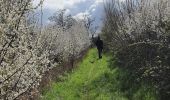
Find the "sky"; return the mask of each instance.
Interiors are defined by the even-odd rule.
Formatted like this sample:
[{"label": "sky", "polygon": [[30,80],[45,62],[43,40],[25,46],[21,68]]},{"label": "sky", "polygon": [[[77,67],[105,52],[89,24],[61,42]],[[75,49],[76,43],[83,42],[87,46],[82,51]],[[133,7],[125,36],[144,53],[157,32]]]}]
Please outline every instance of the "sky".
[{"label": "sky", "polygon": [[[103,15],[103,0],[45,0],[43,4],[43,20],[44,24],[48,24],[49,22],[48,18],[54,14],[58,9],[67,9],[66,12],[67,14],[71,14],[74,18],[79,19],[83,19],[84,14],[85,15],[89,15],[91,18],[95,18],[96,20],[96,24],[97,24],[101,23]],[[34,0],[34,5],[36,6],[40,1],[41,0]]]},{"label": "sky", "polygon": [[[83,19],[84,17],[82,16],[87,15],[91,17],[91,18],[95,18],[95,22],[94,25],[97,26],[101,27],[102,26],[103,10],[103,1],[105,0],[44,0],[43,7],[43,22],[44,24],[48,24],[49,22],[48,18],[54,14],[58,9],[67,9],[66,12],[67,14],[71,14],[74,18],[79,19]],[[40,1],[41,0],[34,0],[33,3],[35,7]],[[125,0],[121,0],[119,1],[123,1]]]}]

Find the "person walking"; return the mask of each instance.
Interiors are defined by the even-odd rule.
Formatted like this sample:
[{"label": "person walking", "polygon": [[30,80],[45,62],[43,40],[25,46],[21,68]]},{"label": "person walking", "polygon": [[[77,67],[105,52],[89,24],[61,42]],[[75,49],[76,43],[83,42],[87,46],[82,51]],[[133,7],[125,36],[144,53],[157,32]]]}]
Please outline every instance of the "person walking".
[{"label": "person walking", "polygon": [[96,43],[97,48],[98,52],[99,59],[103,58],[102,57],[103,46],[103,42],[100,38],[100,36],[98,36]]}]

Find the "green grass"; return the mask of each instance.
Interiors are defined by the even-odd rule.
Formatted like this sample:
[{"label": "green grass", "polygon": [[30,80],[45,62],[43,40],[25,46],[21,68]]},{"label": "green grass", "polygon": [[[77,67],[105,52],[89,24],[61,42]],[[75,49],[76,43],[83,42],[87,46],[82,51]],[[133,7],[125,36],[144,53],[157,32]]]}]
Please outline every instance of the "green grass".
[{"label": "green grass", "polygon": [[131,83],[133,79],[132,78],[128,76],[128,72],[124,71],[121,70],[116,67],[112,70],[109,69],[110,62],[111,57],[108,55],[103,55],[103,57],[100,61],[98,58],[97,51],[96,49],[91,49],[83,60],[79,63],[77,68],[75,69],[70,73],[66,74],[66,75],[61,77],[62,82],[56,82],[52,83],[52,85],[50,89],[45,91],[42,96],[42,100],[156,100],[154,89],[149,86],[141,84],[133,84]]}]

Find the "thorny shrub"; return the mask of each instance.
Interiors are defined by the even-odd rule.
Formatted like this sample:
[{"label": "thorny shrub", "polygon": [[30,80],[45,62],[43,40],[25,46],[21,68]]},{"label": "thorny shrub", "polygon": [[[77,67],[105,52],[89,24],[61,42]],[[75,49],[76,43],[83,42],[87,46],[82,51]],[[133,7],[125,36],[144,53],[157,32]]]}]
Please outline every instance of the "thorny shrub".
[{"label": "thorny shrub", "polygon": [[[61,62],[61,59],[65,57],[68,58],[68,56],[62,56],[65,55],[69,55],[69,54],[77,56],[79,52],[89,46],[90,44],[86,29],[81,22],[76,22],[76,24],[72,26],[68,31],[64,31],[60,28],[53,25],[49,25],[43,29],[39,29],[41,28],[38,23],[38,19],[34,15],[34,10],[37,9],[33,7],[32,0],[0,0],[0,100],[12,100],[17,98],[31,88],[36,88],[41,80],[43,73],[54,67]],[[42,4],[41,1],[38,6]]]},{"label": "thorny shrub", "polygon": [[170,1],[168,0],[126,0],[122,2],[115,0],[107,0],[105,3],[105,17],[103,31],[104,35],[103,36],[107,44],[107,48],[108,48],[116,54],[117,60],[117,64],[122,68],[124,68],[132,72],[136,76],[136,80],[145,79],[153,83],[156,88],[161,92],[162,97],[166,97],[163,100],[167,99],[166,96],[170,96],[169,91],[170,93],[170,85],[169,87],[170,82],[169,78],[170,68],[169,62],[170,56],[169,48],[170,42],[170,30],[169,26],[170,18]]}]

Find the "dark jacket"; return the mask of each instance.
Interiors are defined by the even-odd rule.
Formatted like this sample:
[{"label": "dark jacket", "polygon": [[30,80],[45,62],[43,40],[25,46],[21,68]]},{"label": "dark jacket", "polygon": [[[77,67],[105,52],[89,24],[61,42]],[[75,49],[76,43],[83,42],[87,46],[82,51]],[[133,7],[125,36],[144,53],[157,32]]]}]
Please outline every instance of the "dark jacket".
[{"label": "dark jacket", "polygon": [[96,41],[97,50],[98,49],[102,50],[103,48],[103,41],[99,39]]}]

